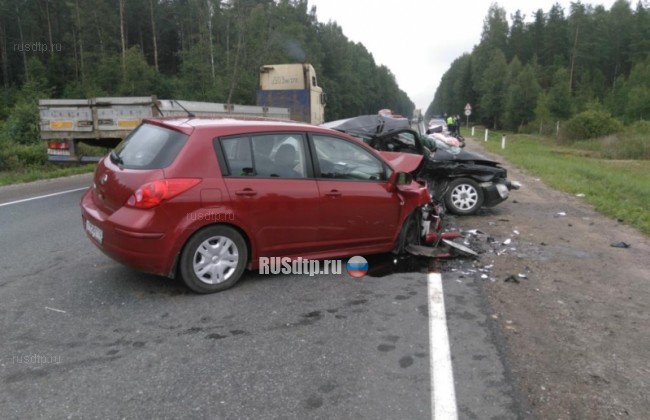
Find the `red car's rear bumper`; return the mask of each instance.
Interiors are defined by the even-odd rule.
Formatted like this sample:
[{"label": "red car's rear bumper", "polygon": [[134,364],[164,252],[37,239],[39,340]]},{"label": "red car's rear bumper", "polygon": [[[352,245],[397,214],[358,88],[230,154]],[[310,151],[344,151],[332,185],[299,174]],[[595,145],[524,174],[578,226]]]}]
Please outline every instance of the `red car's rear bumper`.
[{"label": "red car's rear bumper", "polygon": [[144,232],[140,229],[135,231],[129,227],[133,220],[132,215],[123,213],[137,211],[132,209],[119,210],[110,215],[99,209],[95,204],[92,197],[93,192],[90,188],[83,196],[81,200],[82,221],[84,229],[91,242],[112,259],[140,271],[166,276],[172,275],[175,256],[172,250],[173,244],[164,232]]}]

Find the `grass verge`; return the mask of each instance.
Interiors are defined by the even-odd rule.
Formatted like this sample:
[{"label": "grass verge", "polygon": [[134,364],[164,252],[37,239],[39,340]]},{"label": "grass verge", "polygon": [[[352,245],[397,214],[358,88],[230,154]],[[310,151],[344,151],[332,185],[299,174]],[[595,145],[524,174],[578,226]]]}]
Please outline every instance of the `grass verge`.
[{"label": "grass verge", "polygon": [[44,179],[49,179],[74,175],[93,172],[97,164],[92,164],[77,166],[62,167],[59,165],[51,164],[47,164],[42,166],[34,167],[18,171],[0,172],[0,186],[19,183],[29,182]]},{"label": "grass verge", "polygon": [[502,134],[489,133],[488,142],[483,142],[484,135],[482,130],[476,130],[475,135],[488,151],[504,156],[512,164],[538,177],[551,187],[572,194],[585,194],[584,200],[594,206],[596,210],[610,217],[620,220],[650,236],[650,160],[612,160],[599,158],[600,154],[588,149],[582,149],[579,144],[559,147],[553,138],[527,135],[510,134],[506,135],[506,147],[502,149]]}]

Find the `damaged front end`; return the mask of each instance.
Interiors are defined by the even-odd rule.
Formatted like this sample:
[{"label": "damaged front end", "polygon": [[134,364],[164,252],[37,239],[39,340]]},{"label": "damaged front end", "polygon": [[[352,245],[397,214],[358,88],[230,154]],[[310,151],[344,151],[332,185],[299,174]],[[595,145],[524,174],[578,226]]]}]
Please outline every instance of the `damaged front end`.
[{"label": "damaged front end", "polygon": [[475,213],[482,207],[492,207],[506,200],[509,196],[511,190],[520,189],[520,183],[508,180],[508,171],[497,162],[475,153],[447,146],[436,147],[435,152],[429,154],[419,171],[418,177],[426,180],[431,190],[431,194],[445,204],[446,211],[460,215],[467,215]]},{"label": "damaged front end", "polygon": [[444,231],[444,206],[440,199],[431,193],[431,189],[421,177],[415,176],[422,171],[425,162],[423,156],[396,152],[379,152],[397,171],[393,176],[398,177],[403,176],[409,179],[394,179],[394,184],[399,191],[404,204],[405,213],[402,221],[402,227],[396,239],[396,244],[393,253],[399,255],[414,255],[437,258],[447,258],[459,256],[477,256],[472,250],[452,241],[462,236],[458,231]]}]

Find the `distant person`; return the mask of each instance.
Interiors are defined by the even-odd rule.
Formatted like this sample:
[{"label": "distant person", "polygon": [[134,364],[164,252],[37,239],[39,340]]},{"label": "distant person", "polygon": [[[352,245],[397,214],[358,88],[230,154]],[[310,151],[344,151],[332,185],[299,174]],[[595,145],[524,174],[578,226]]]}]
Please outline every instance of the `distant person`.
[{"label": "distant person", "polygon": [[460,136],[461,134],[460,130],[461,128],[462,121],[459,115],[456,115],[455,124],[457,134]]},{"label": "distant person", "polygon": [[447,124],[449,132],[452,136],[455,132],[456,128],[455,123],[455,119],[453,115],[449,115],[447,118]]}]

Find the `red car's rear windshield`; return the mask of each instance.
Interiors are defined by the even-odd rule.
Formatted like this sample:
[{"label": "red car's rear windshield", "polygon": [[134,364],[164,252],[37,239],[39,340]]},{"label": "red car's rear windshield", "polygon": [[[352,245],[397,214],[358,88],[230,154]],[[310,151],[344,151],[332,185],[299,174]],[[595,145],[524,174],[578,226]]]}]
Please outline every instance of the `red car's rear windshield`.
[{"label": "red car's rear windshield", "polygon": [[142,124],[128,135],[117,147],[111,154],[111,160],[122,167],[128,169],[161,169],[170,165],[174,160],[186,142],[188,135],[173,130],[158,126],[149,124]]}]

